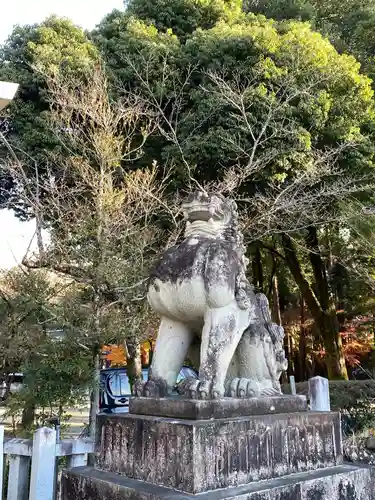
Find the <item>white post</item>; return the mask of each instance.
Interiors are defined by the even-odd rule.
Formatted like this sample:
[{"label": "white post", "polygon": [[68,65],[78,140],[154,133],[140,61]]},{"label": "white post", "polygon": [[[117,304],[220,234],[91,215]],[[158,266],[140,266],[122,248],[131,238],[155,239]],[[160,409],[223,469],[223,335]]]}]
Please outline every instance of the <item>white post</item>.
[{"label": "white post", "polygon": [[4,426],[1,425],[0,428],[0,500],[2,500],[3,496],[3,488],[4,468]]},{"label": "white post", "polygon": [[296,389],[295,377],[294,376],[290,376],[290,384],[291,394],[295,396],[297,394]]},{"label": "white post", "polygon": [[54,494],[55,475],[56,451],[56,431],[49,428],[39,428],[34,435],[32,456],[31,475],[29,500],[53,500]]},{"label": "white post", "polygon": [[309,379],[309,391],[310,407],[311,411],[330,411],[329,381],[325,378],[318,376]]},{"label": "white post", "polygon": [[9,455],[9,472],[8,481],[7,496],[7,500],[27,500],[28,496],[29,487],[29,479],[30,457],[26,456],[16,455]]}]

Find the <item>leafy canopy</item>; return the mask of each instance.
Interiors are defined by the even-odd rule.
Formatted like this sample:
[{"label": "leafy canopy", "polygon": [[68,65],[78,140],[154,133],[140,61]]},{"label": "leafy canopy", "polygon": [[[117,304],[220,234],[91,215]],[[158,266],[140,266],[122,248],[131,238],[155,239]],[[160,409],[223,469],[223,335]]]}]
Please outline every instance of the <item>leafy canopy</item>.
[{"label": "leafy canopy", "polygon": [[230,21],[240,15],[242,4],[241,0],[156,0],[151,2],[147,0],[129,0],[126,3],[128,12],[141,20],[150,22],[160,31],[172,30],[178,37],[184,40],[198,28],[205,29],[211,29],[218,21]]},{"label": "leafy canopy", "polygon": [[[6,121],[7,136],[17,155],[24,163],[29,165],[29,176],[36,178],[35,166],[38,165],[38,174],[42,177],[47,161],[46,154],[58,146],[58,142],[50,130],[49,123],[49,106],[46,95],[45,74],[50,73],[78,74],[83,73],[98,60],[98,52],[96,48],[88,39],[82,29],[74,25],[70,20],[53,17],[46,19],[42,24],[30,25],[21,27],[17,26],[4,45],[0,47],[0,80],[11,81],[20,83],[20,88],[15,99],[7,109],[8,117]],[[0,202],[7,202],[15,193],[14,206],[16,203],[16,188],[9,177],[5,175],[0,178]],[[0,155],[7,155],[7,150],[0,143]]]},{"label": "leafy canopy", "polygon": [[327,1],[319,0],[244,0],[244,8],[247,12],[260,13],[277,20],[290,19],[306,20],[310,22],[314,28],[320,31],[327,36],[339,51],[352,53],[359,59],[368,73],[373,76],[374,72],[375,42],[374,36],[375,20],[375,0],[347,0],[343,2],[338,0],[331,0]]}]

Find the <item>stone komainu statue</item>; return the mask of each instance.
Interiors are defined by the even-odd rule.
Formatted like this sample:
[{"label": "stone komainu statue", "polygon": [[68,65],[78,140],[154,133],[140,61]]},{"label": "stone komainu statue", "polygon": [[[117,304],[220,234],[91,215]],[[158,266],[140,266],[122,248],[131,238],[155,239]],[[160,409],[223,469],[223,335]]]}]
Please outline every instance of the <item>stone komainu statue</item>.
[{"label": "stone komainu statue", "polygon": [[198,192],[191,195],[183,205],[186,227],[184,239],[181,243],[165,251],[151,273],[147,298],[152,308],[161,316],[161,320],[148,382],[137,382],[135,390],[137,396],[167,396],[175,385],[178,374],[187,356],[195,360],[199,369],[199,379],[185,379],[179,386],[179,392],[187,397],[203,399],[216,399],[224,396],[245,397],[281,394],[279,379],[287,364],[284,354],[283,343],[284,332],[282,328],[272,323],[267,299],[263,294],[255,295],[245,275],[247,262],[242,234],[238,226],[237,206],[232,200],[216,195],[211,196]]}]

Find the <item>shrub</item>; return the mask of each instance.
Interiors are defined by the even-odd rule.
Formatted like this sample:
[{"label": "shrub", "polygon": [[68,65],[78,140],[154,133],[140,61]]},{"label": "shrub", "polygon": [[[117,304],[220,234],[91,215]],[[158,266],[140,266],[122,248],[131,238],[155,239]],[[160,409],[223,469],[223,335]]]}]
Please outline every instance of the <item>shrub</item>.
[{"label": "shrub", "polygon": [[[340,411],[342,417],[343,433],[359,432],[375,425],[375,413],[374,409],[375,401],[375,380],[352,380],[348,381],[329,381],[331,409],[334,411]],[[302,382],[296,384],[297,393],[308,396],[308,382]],[[290,385],[283,385],[283,392],[290,395]]]}]

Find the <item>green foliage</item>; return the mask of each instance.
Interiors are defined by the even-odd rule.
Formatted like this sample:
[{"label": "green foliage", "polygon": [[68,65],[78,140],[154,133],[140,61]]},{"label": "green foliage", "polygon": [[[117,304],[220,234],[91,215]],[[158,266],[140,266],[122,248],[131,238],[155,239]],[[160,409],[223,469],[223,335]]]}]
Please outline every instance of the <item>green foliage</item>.
[{"label": "green foliage", "polygon": [[[43,176],[49,152],[58,146],[58,140],[51,131],[48,124],[49,116],[49,102],[46,94],[45,73],[79,74],[84,72],[98,60],[97,50],[87,38],[83,30],[75,26],[70,20],[50,17],[41,24],[21,27],[17,26],[4,45],[0,47],[0,80],[13,81],[20,84],[20,88],[15,99],[8,109],[8,139],[12,144],[18,157],[28,166],[28,173],[32,178],[36,176],[35,165],[38,165],[38,175]],[[9,177],[4,174],[0,177],[0,203],[12,199],[14,207],[17,207],[17,196],[12,189],[16,191],[16,187]],[[9,154],[0,143],[0,152],[2,156]]]},{"label": "green foliage", "polygon": [[[86,327],[88,319],[80,289],[73,286],[71,280],[63,280],[44,270],[28,270],[17,268],[2,274],[0,284],[0,347],[1,361],[0,370],[1,380],[11,381],[10,373],[22,372],[25,378],[23,390],[6,396],[10,414],[18,414],[25,408],[47,408],[49,412],[61,413],[63,409],[84,399],[91,385],[93,366],[93,355]],[[55,329],[63,330],[66,335],[62,340],[56,340],[52,334]]]},{"label": "green foliage", "polygon": [[243,5],[244,12],[251,12],[257,14],[262,14],[269,18],[272,18],[276,20],[293,19],[297,19],[303,21],[310,21],[315,18],[316,11],[312,2],[308,0],[273,0],[269,1],[265,0],[244,0]]},{"label": "green foliage", "polygon": [[[107,68],[114,84],[114,91],[121,94],[125,90],[132,89],[135,93],[140,84],[136,75],[136,71],[144,78],[148,78],[157,93],[157,87],[162,85],[165,79],[161,76],[164,70],[169,74],[169,69],[179,55],[180,44],[176,36],[170,32],[160,32],[151,24],[122,12],[113,10],[101,23],[91,36],[101,52],[107,64]],[[147,60],[147,67],[142,63]],[[160,88],[159,93],[164,89]]]},{"label": "green foliage", "polygon": [[[375,398],[375,380],[358,380],[344,381],[338,380],[336,381],[330,381],[329,385],[331,406],[332,410],[346,409],[355,404],[358,400]],[[308,382],[300,382],[296,384],[297,394],[308,395]],[[283,385],[283,392],[290,395],[290,386],[286,384],[287,385]]]},{"label": "green foliage", "polygon": [[308,20],[314,28],[320,31],[329,38],[338,50],[352,53],[362,62],[367,72],[373,77],[374,70],[375,45],[374,41],[375,11],[375,2],[371,0],[348,0],[344,2],[336,0],[327,1],[315,0],[278,0],[264,1],[244,0],[244,11],[264,14],[268,17],[279,20],[288,19]]},{"label": "green foliage", "polygon": [[52,315],[53,317],[51,302],[55,295],[57,290],[55,285],[49,282],[45,272],[29,272],[19,269],[15,269],[2,274],[0,280],[0,371],[2,380],[6,380],[10,373],[19,371],[22,364],[31,356],[33,351],[45,337],[45,330]]},{"label": "green foliage", "polygon": [[241,11],[241,0],[156,0],[152,2],[145,0],[128,0],[126,3],[128,12],[133,15],[142,20],[150,22],[160,31],[165,31],[172,30],[180,39],[184,40],[192,33],[199,28],[207,30],[211,28],[220,21],[228,22],[240,15]]},{"label": "green foliage", "polygon": [[373,406],[375,402],[375,380],[367,380],[365,381],[350,381],[346,382],[342,381],[330,382],[330,388],[331,406],[332,410],[340,411],[342,415],[343,432],[347,434],[373,428],[375,424],[375,418]]},{"label": "green foliage", "polygon": [[[40,25],[17,28],[0,51],[0,79],[20,80],[21,91],[10,111],[9,138],[24,161],[30,185],[36,187],[35,159],[39,178],[48,162],[58,181],[42,198],[45,221],[52,222],[51,243],[44,261],[72,277],[82,286],[79,306],[62,315],[66,331],[76,336],[87,351],[112,337],[136,336],[144,323],[143,288],[136,286],[141,299],[134,299],[134,284],[147,275],[147,268],[163,237],[153,225],[156,205],[150,204],[149,213],[144,214],[148,181],[137,181],[136,172],[155,161],[173,172],[170,190],[191,188],[192,176],[201,183],[227,181],[228,174],[237,174],[234,189],[248,211],[247,239],[298,229],[315,220],[309,210],[295,209],[296,217],[282,206],[260,235],[249,226],[281,194],[303,178],[298,195],[303,199],[307,193],[321,211],[317,225],[326,225],[327,214],[348,218],[347,196],[329,191],[337,180],[349,178],[356,200],[371,201],[365,183],[373,176],[374,110],[371,83],[354,57],[339,52],[348,47],[365,62],[371,61],[371,8],[351,0],[345,3],[296,0],[246,3],[245,8],[253,13],[241,13],[240,1],[210,0],[129,0],[126,12],[113,11],[89,37],[69,22],[52,17]],[[335,255],[360,258],[360,244],[347,249],[337,232],[331,242]],[[279,271],[284,304],[295,300],[295,288],[285,268]],[[42,380],[50,368],[39,356],[28,365],[35,379]],[[121,115],[124,100],[139,105],[132,129]],[[93,68],[101,52],[110,81],[95,82]],[[345,300],[352,304],[366,293],[360,286],[351,289],[345,276]],[[313,289],[314,279],[307,253],[299,249],[297,256]],[[327,168],[320,154],[344,148],[335,160],[336,174]],[[66,394],[76,367],[74,360],[66,376]],[[263,195],[269,196],[261,207],[250,204]],[[331,274],[331,284],[337,287],[344,278]],[[330,35],[336,47],[310,26]],[[17,203],[22,190],[19,183],[13,191]],[[370,267],[373,257],[370,251],[362,259]],[[326,187],[328,193],[315,200],[314,194]],[[45,402],[55,392],[47,385]],[[55,83],[55,96],[48,87],[48,79]],[[163,223],[170,217],[164,213],[157,219]],[[295,239],[302,244],[305,236],[303,231]],[[133,146],[141,154],[128,155]],[[3,176],[3,184],[9,187],[9,177]],[[56,80],[66,93],[56,88]]]},{"label": "green foliage", "polygon": [[[355,140],[362,142],[361,130],[369,118],[372,106],[372,93],[369,80],[359,74],[359,66],[353,58],[338,54],[330,44],[306,25],[294,22],[277,24],[260,17],[248,16],[245,20],[231,25],[221,23],[209,31],[198,30],[187,42],[183,50],[184,67],[197,68],[192,77],[192,85],[188,87],[187,106],[180,115],[180,143],[184,144],[185,157],[190,165],[196,165],[198,178],[216,179],[222,169],[227,169],[238,162],[244,166],[249,159],[245,152],[252,152],[254,145],[254,136],[258,138],[270,109],[272,114],[272,124],[266,134],[272,138],[256,152],[257,160],[274,152],[275,158],[270,164],[273,174],[282,179],[307,166],[311,147],[334,145],[338,141]],[[246,116],[242,116],[235,103],[229,101],[234,98],[242,97]],[[212,74],[223,79],[224,85],[212,79]],[[244,117],[251,125],[251,131],[244,124]],[[177,156],[177,151],[173,150],[167,154]]]},{"label": "green foliage", "polygon": [[[248,212],[248,236],[250,240],[285,231],[295,231],[309,224],[325,225],[328,220],[345,216],[340,201],[349,197],[369,200],[367,180],[373,178],[373,96],[370,80],[360,73],[360,66],[354,57],[339,53],[331,43],[307,24],[295,20],[277,22],[252,14],[219,20],[210,28],[201,26],[182,36],[178,33],[180,44],[173,40],[172,20],[164,20],[165,9],[160,7],[158,15],[146,13],[144,4],[139,4],[142,23],[130,17],[133,11],[111,17],[99,27],[96,40],[109,63],[111,76],[117,87],[135,92],[160,118],[159,136],[146,143],[146,161],[155,158],[161,163],[171,165],[175,173],[173,187],[183,188],[190,183],[192,176],[201,183],[218,181],[241,197]],[[314,279],[308,254],[302,253],[302,268],[307,270],[312,300],[309,307],[314,301]],[[282,195],[289,192],[283,203],[276,208],[273,221],[267,214],[265,227],[256,223]],[[153,44],[143,44],[133,30],[134,26],[153,35]],[[341,151],[333,161],[334,169],[325,156],[328,151]],[[351,186],[349,190],[338,180],[350,177]],[[121,46],[121,58],[114,50]],[[180,12],[170,2],[172,12]],[[164,36],[170,42],[166,51]],[[289,203],[296,198],[295,208]],[[301,239],[304,245],[305,236],[302,232]],[[263,202],[256,204],[263,195]],[[298,186],[293,193],[289,189]],[[106,42],[108,32],[110,43]]]},{"label": "green foliage", "polygon": [[[151,136],[145,144],[145,156],[135,164],[142,167],[156,160],[161,163],[172,163],[182,177],[186,176],[186,161],[196,177],[202,180],[218,179],[233,165],[245,166],[249,158],[244,153],[252,150],[254,142],[249,130],[244,130],[238,111],[224,99],[208,74],[215,73],[222,77],[232,90],[244,93],[246,114],[256,136],[262,128],[269,107],[277,108],[277,116],[273,117],[273,138],[264,147],[258,149],[259,156],[274,156],[266,174],[279,182],[308,165],[311,147],[325,147],[350,139],[364,144],[363,126],[369,120],[372,96],[369,82],[359,74],[359,67],[353,58],[339,55],[330,44],[306,25],[294,22],[276,24],[259,16],[238,14],[238,4],[209,0],[187,1],[175,4],[130,1],[126,13],[113,11],[90,36],[104,56],[113,86],[111,92],[117,96],[129,91],[138,94],[152,105],[159,103],[167,119],[178,116],[177,132],[179,144],[171,144],[168,135],[169,125],[165,125],[164,133]],[[78,72],[97,57],[94,47],[76,27],[67,50],[65,41],[73,28],[54,18],[41,26],[13,34],[19,45],[18,58],[24,52],[38,65],[52,71]],[[37,84],[36,104],[45,111],[36,111],[28,93],[20,104],[19,114],[27,113],[21,120],[29,132],[17,126],[17,130],[22,130],[22,148],[27,151],[29,141],[34,157],[40,145],[40,154],[56,146],[54,135],[45,133],[46,122],[42,120],[43,136],[37,135],[38,129],[34,122],[46,115],[46,102]],[[191,24],[185,10],[195,13],[196,22],[192,28],[182,27],[179,34],[174,27],[174,16]],[[364,162],[363,155],[346,158],[346,164]],[[3,51],[10,53],[15,42],[11,37]],[[174,32],[180,37],[183,30],[185,38],[182,46]],[[10,57],[8,67],[18,67]],[[258,187],[252,184],[246,188],[252,192]],[[289,99],[296,92],[295,100]]]},{"label": "green foliage", "polygon": [[375,398],[375,380],[370,380],[356,381],[331,381],[329,382],[331,405],[333,410],[348,410],[362,400],[370,400]]},{"label": "green foliage", "polygon": [[80,347],[76,339],[69,336],[60,341],[48,339],[40,345],[31,358],[21,367],[25,377],[24,387],[22,391],[14,396],[11,404],[15,409],[16,401],[21,408],[33,406],[40,408],[54,408],[57,414],[62,410],[84,402],[92,383],[93,363],[92,353],[87,349]]},{"label": "green foliage", "polygon": [[[352,381],[330,381],[329,383],[331,410],[336,411],[340,411],[342,415],[343,430],[347,433],[357,432],[374,427],[375,423],[375,418],[373,406],[375,402],[375,380]],[[298,394],[308,395],[308,382],[296,383],[296,389]],[[283,388],[284,393],[290,393],[290,387],[286,384]]]},{"label": "green foliage", "polygon": [[[366,163],[366,155],[364,127],[372,118],[372,94],[370,81],[360,74],[359,65],[352,57],[338,54],[331,44],[305,24],[296,22],[276,23],[261,16],[248,15],[233,18],[230,23],[220,20],[210,29],[200,28],[187,37],[185,43],[181,45],[171,32],[164,31],[132,17],[128,13],[112,12],[92,35],[107,62],[109,73],[116,89],[127,89],[143,97],[159,113],[161,109],[167,123],[162,123],[164,130],[160,137],[153,136],[146,142],[144,162],[155,159],[163,163],[171,162],[184,179],[188,163],[195,177],[202,181],[216,179],[235,165],[243,166],[247,164],[257,136],[263,128],[269,109],[273,110],[272,123],[266,133],[272,137],[256,150],[255,161],[270,163],[265,175],[283,181],[309,164],[311,148],[324,148],[345,141],[355,141],[364,147],[346,155],[346,164],[352,169]],[[238,109],[239,98],[243,98],[244,117]],[[174,141],[170,139],[170,126],[178,133]],[[257,187],[253,184],[247,187],[252,193]],[[221,83],[226,84],[227,96],[223,91]],[[212,74],[222,80],[213,82]],[[245,118],[252,129],[243,124]],[[234,96],[237,102],[229,102]],[[159,12],[166,12],[160,7]]]}]

